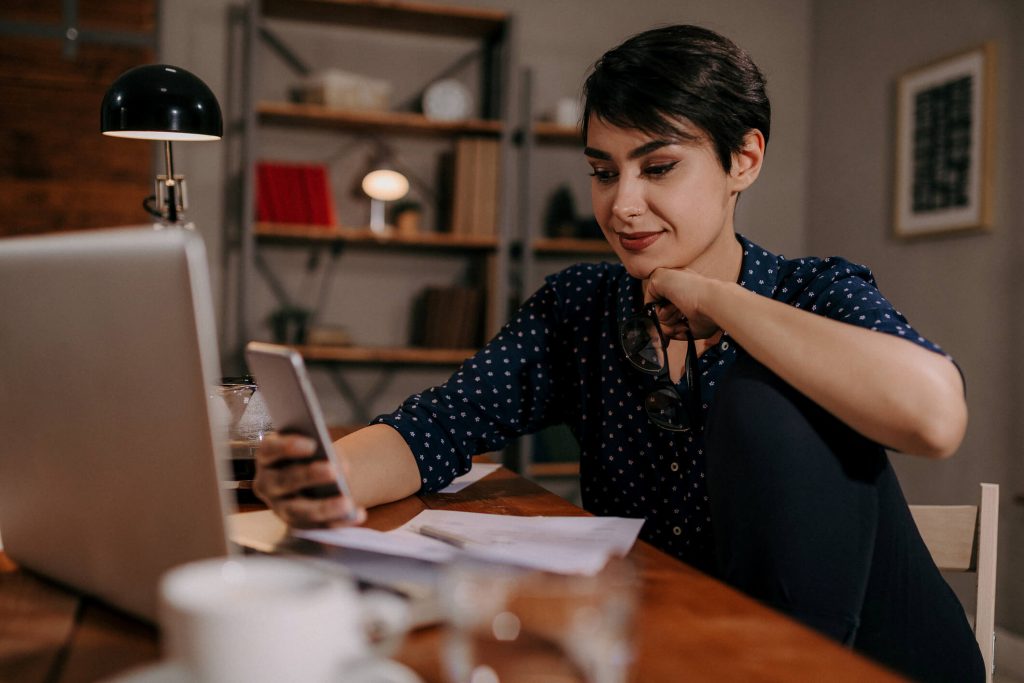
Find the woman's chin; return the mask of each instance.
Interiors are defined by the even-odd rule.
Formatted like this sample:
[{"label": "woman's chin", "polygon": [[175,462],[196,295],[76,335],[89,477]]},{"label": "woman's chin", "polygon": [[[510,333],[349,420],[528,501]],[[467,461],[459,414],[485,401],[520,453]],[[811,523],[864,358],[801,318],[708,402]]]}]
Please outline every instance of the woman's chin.
[{"label": "woman's chin", "polygon": [[628,253],[624,254],[618,254],[620,261],[624,266],[630,276],[642,280],[647,280],[658,267],[665,265],[648,256]]}]

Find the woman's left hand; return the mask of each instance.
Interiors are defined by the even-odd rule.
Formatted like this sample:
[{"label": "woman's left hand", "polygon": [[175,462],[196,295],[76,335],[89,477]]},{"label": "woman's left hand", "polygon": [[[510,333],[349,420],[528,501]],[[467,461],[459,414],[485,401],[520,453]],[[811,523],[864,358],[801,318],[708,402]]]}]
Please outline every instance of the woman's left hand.
[{"label": "woman's left hand", "polygon": [[685,340],[687,328],[696,339],[706,339],[718,332],[719,326],[708,314],[701,304],[708,287],[714,284],[713,280],[688,269],[657,268],[645,282],[646,300],[664,302],[656,309],[665,334],[673,339]]}]

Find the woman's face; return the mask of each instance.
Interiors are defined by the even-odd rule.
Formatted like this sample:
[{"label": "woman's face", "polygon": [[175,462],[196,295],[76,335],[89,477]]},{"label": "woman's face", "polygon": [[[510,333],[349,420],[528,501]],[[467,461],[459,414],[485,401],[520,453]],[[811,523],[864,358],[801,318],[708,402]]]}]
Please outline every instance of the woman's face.
[{"label": "woman's face", "polygon": [[606,238],[631,275],[644,280],[658,267],[689,267],[712,276],[723,267],[722,260],[735,251],[736,242],[733,231],[733,216],[736,194],[748,185],[736,183],[736,163],[732,173],[725,173],[711,143],[703,132],[684,121],[681,127],[696,139],[663,139],[632,129],[617,128],[592,115],[589,121],[585,156],[592,169],[591,195],[595,216]]}]

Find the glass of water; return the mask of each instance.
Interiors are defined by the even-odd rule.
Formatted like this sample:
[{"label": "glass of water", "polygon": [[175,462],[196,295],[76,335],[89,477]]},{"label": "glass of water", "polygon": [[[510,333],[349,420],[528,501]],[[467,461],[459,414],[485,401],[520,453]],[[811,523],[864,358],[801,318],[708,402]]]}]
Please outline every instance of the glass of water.
[{"label": "glass of water", "polygon": [[568,576],[471,561],[456,561],[446,571],[441,581],[440,596],[447,623],[443,660],[447,680],[453,683],[625,683],[632,658],[631,624],[636,600],[635,570],[629,561],[615,558],[596,576]]}]

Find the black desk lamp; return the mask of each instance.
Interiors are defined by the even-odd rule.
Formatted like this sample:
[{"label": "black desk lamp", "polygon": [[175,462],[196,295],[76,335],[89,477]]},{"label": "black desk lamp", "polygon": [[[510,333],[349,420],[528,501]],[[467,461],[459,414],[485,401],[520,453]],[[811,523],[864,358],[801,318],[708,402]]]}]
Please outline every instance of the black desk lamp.
[{"label": "black desk lamp", "polygon": [[101,107],[101,133],[116,137],[164,141],[166,175],[157,175],[155,183],[155,194],[145,199],[142,206],[157,219],[155,228],[174,227],[192,228],[184,220],[184,211],[187,207],[187,195],[183,176],[174,174],[171,141],[201,141],[221,139],[223,130],[221,110],[214,94],[198,77],[181,68],[167,65],[146,65],[131,69],[120,76],[106,92]]}]

